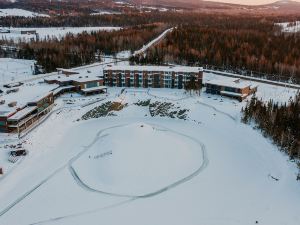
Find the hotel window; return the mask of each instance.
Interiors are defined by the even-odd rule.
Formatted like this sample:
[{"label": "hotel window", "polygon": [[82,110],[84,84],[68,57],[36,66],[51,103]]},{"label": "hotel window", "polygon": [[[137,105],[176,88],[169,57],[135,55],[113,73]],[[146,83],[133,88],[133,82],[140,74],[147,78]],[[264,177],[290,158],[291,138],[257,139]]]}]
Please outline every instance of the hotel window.
[{"label": "hotel window", "polygon": [[225,87],[225,91],[230,92],[237,92],[237,89],[230,87]]},{"label": "hotel window", "polygon": [[86,88],[90,88],[97,87],[98,86],[98,82],[90,82],[86,84]]}]

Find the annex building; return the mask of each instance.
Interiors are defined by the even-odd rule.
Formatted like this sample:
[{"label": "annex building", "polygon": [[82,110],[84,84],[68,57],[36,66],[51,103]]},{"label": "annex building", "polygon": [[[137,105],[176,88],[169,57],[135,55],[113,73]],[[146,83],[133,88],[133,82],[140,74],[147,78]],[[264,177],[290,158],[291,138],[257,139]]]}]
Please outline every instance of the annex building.
[{"label": "annex building", "polygon": [[45,115],[50,112],[50,111],[54,105],[54,97],[52,92],[48,92],[44,94],[35,97],[23,105],[18,106],[16,102],[13,104],[6,107],[2,105],[0,108],[1,109],[0,114],[0,132],[17,132],[19,133],[29,128],[35,124],[39,119]]},{"label": "annex building", "polygon": [[206,87],[206,92],[212,94],[216,94],[220,95],[234,98],[240,101],[242,101],[250,95],[256,92],[257,90],[257,86],[253,86],[251,83],[240,79],[232,78],[228,78],[224,79],[220,79],[207,81],[205,85]]},{"label": "annex building", "polygon": [[104,82],[102,77],[93,76],[86,74],[72,74],[72,75],[68,73],[67,75],[65,74],[60,74],[56,76],[52,76],[44,79],[45,83],[50,84],[55,84],[59,85],[59,87],[53,90],[54,96],[55,97],[56,97],[66,92],[77,92],[84,95],[89,95],[98,94],[102,93],[107,92],[107,88],[103,85]]}]

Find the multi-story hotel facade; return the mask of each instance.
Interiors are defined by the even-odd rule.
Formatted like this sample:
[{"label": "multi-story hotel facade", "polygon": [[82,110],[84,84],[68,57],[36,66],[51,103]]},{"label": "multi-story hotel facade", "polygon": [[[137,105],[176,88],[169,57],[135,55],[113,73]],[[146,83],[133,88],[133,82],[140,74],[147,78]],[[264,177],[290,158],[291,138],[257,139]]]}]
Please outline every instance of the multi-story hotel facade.
[{"label": "multi-story hotel facade", "polygon": [[187,67],[179,66],[181,67],[171,66],[108,66],[103,70],[104,78],[104,84],[107,86],[126,87],[163,88],[176,88],[180,89],[184,88],[186,82],[187,82],[193,77],[195,81],[200,85],[202,85],[203,71],[203,67]]}]

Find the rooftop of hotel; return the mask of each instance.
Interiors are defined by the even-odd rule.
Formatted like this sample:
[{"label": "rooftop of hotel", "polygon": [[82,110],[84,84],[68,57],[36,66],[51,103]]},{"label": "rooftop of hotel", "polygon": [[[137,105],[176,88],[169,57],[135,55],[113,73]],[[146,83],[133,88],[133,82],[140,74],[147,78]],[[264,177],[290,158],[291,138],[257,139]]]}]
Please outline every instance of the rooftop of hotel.
[{"label": "rooftop of hotel", "polygon": [[46,81],[52,81],[67,82],[75,81],[76,82],[87,82],[99,80],[101,79],[100,76],[101,75],[97,76],[95,74],[89,73],[79,73],[81,74],[68,75],[60,74],[56,76],[52,76],[44,79]]},{"label": "rooftop of hotel", "polygon": [[252,86],[250,82],[243,80],[235,78],[227,78],[223,79],[218,79],[206,81],[206,84],[216,85],[219,86],[235,88],[242,89]]},{"label": "rooftop of hotel", "polygon": [[203,67],[197,67],[179,66],[136,66],[128,65],[130,66],[122,65],[114,65],[110,66],[107,66],[103,69],[106,70],[110,70],[115,71],[113,70],[120,71],[144,71],[163,72],[170,72],[172,71],[177,72],[196,73],[203,71]]},{"label": "rooftop of hotel", "polygon": [[[59,86],[55,84],[51,85],[44,83],[39,83],[35,82],[33,83],[27,83],[19,87],[16,87],[19,89],[17,92],[6,94],[6,90],[11,90],[6,88],[0,88],[4,91],[3,92],[0,96],[0,101],[3,100],[6,102],[4,104],[0,105],[0,116],[7,116],[14,112],[18,109],[22,108],[26,106],[28,102],[36,101],[39,98],[47,94],[52,90],[58,87]],[[16,106],[12,107],[9,107],[8,104],[13,102],[16,102]],[[11,89],[15,89],[16,88],[11,88]]]}]

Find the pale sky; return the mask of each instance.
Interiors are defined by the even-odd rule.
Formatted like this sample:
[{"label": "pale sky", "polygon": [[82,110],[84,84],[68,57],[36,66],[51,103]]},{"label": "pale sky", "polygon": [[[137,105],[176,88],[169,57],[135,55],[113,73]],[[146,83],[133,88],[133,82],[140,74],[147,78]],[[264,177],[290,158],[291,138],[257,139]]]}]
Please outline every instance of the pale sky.
[{"label": "pale sky", "polygon": [[[238,4],[253,5],[266,4],[276,2],[276,0],[212,0],[210,1],[223,2],[234,3]],[[300,2],[300,0],[294,0],[299,2]]]}]

